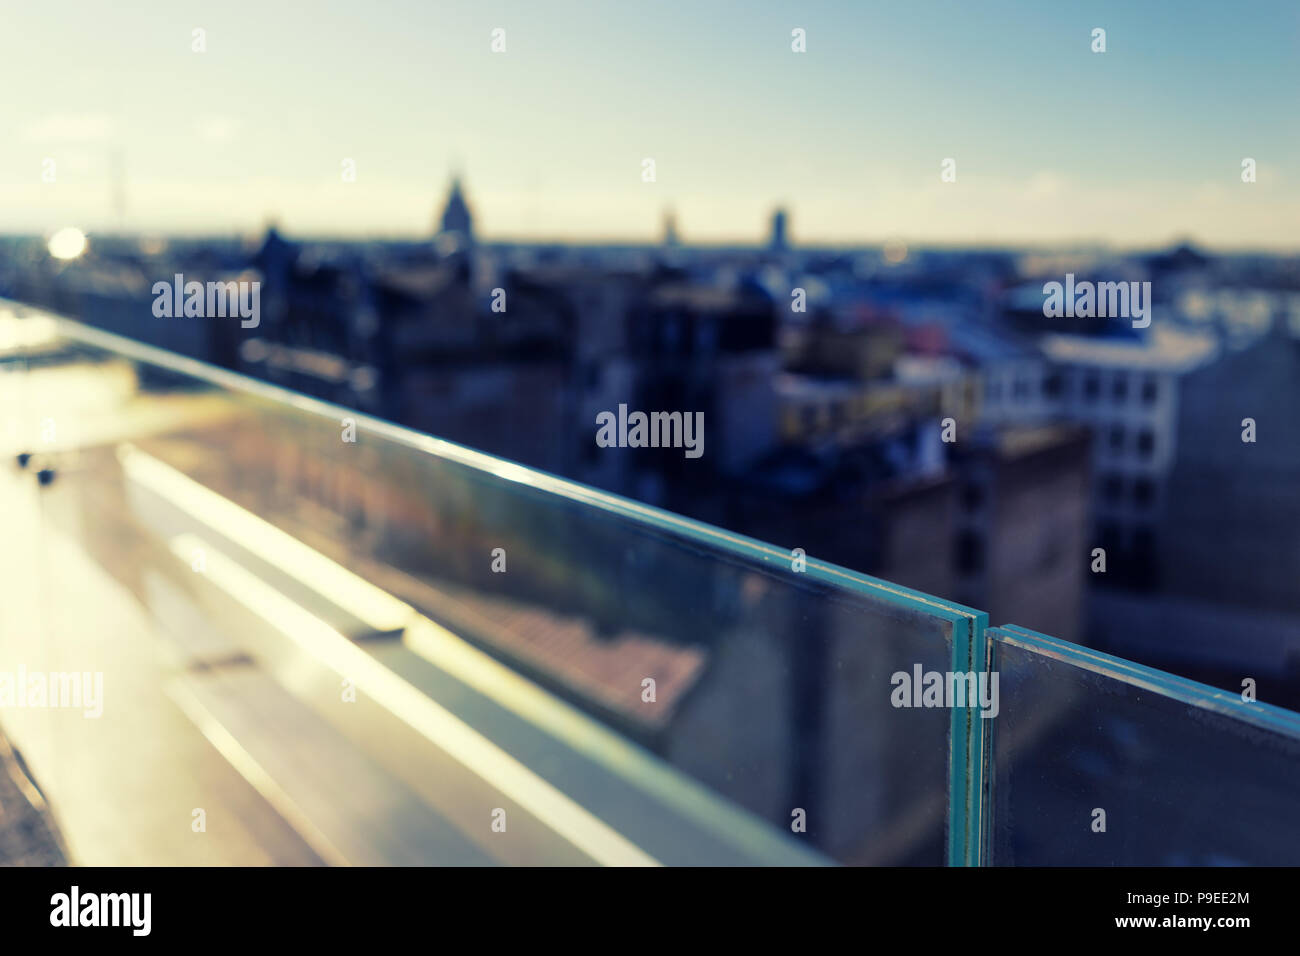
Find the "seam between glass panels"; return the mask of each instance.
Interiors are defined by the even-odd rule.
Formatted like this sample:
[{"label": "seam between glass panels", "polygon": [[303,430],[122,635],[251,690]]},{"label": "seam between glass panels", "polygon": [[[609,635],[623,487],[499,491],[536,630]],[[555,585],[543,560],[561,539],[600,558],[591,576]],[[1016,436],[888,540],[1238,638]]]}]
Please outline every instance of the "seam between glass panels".
[{"label": "seam between glass panels", "polygon": [[[982,866],[985,838],[985,719],[981,716],[977,700],[974,707],[968,697],[963,707],[953,707],[949,731],[948,816],[947,862],[949,866]],[[951,671],[979,676],[989,672],[986,635],[987,615],[981,612],[963,613],[953,624]]]}]

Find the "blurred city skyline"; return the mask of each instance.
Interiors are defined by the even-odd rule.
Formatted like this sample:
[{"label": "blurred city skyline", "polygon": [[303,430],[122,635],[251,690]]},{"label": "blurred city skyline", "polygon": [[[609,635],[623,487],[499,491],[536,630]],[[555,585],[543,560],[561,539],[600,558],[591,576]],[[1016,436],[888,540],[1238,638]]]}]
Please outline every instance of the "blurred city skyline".
[{"label": "blurred city skyline", "polygon": [[[651,7],[496,3],[470,8],[322,3],[310,15],[237,0],[216,10],[192,2],[131,11],[87,4],[11,10],[0,43],[0,75],[11,92],[0,116],[8,148],[0,154],[0,231],[44,234],[69,225],[87,230],[201,235],[257,232],[271,219],[289,234],[348,237],[429,235],[453,174],[462,175],[479,234],[490,240],[658,242],[670,209],[683,242],[762,242],[775,207],[789,209],[791,240],[803,244],[873,244],[900,237],[911,243],[1015,245],[1090,243],[1146,248],[1186,240],[1217,249],[1294,249],[1300,212],[1300,133],[1287,117],[1299,67],[1300,9],[1278,2],[1225,9],[1207,4],[1097,5],[1086,11],[1004,3],[975,8],[959,5],[759,4],[707,7],[672,2]],[[807,53],[791,52],[791,29],[806,30]],[[1089,49],[1094,27],[1108,31],[1105,54]],[[1241,182],[1241,162],[1256,159],[1258,182]],[[940,182],[940,163],[956,160],[957,182]],[[495,28],[505,30],[505,53],[489,49]],[[192,52],[193,29],[205,30],[206,52]],[[656,182],[641,181],[645,158],[655,159]],[[342,181],[343,160],[356,163],[356,182]],[[46,159],[55,160],[55,182],[41,181]]]}]

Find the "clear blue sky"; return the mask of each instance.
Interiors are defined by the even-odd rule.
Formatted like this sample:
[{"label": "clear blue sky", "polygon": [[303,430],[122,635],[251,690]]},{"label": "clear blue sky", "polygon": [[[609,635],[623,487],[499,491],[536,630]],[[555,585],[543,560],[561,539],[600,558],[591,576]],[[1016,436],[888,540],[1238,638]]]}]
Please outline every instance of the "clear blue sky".
[{"label": "clear blue sky", "polygon": [[[722,0],[451,2],[233,0],[118,4],[71,0],[58,4],[8,4],[0,36],[0,230],[100,229],[113,224],[113,156],[122,158],[128,227],[145,231],[222,232],[257,229],[272,215],[292,234],[428,234],[454,166],[461,168],[481,232],[489,237],[652,238],[670,205],[686,239],[755,239],[777,203],[788,204],[794,238],[806,241],[1028,242],[1081,240],[1143,246],[1187,236],[1217,247],[1300,247],[1300,3],[1116,2],[771,2]],[[1258,183],[1241,184],[1242,158],[1258,160]],[[1090,52],[1092,28],[1107,30],[1107,53]],[[940,183],[940,162],[956,159],[957,183]],[[791,29],[807,32],[807,53],[791,52]],[[506,53],[489,51],[494,27],[506,30]],[[206,30],[207,52],[191,52],[194,28]],[[644,158],[656,160],[656,183],[641,182]],[[45,158],[56,160],[56,183],[40,181]],[[343,159],[356,160],[357,182],[342,182]]]}]

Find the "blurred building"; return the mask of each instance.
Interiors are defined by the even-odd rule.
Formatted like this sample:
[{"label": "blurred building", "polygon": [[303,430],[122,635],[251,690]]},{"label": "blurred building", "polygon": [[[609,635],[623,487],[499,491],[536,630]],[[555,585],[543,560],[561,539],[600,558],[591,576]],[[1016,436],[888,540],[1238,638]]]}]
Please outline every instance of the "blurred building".
[{"label": "blurred building", "polygon": [[[1300,295],[1273,308],[1267,332],[1246,346],[1228,350],[1218,362],[1195,369],[1182,380],[1178,427],[1159,530],[1160,565],[1165,588],[1173,593],[1245,607],[1300,614],[1300,416],[1293,395],[1300,378],[1300,324],[1296,320]],[[1254,442],[1243,441],[1245,418],[1255,422]]]},{"label": "blurred building", "polygon": [[1096,545],[1106,550],[1109,581],[1119,580],[1138,587],[1154,587],[1159,563],[1157,530],[1165,513],[1166,484],[1175,460],[1179,431],[1181,391],[1186,375],[1214,359],[1216,347],[1211,338],[1155,325],[1145,340],[1048,335],[1041,346],[1052,369],[1042,384],[1044,397],[1053,398],[1059,417],[1089,426],[1095,435],[1093,511]]},{"label": "blurred building", "polygon": [[1011,619],[1030,629],[1054,627],[1061,638],[1078,643],[1082,640],[1085,582],[1088,572],[1091,538],[1089,510],[1091,435],[1085,427],[1067,425],[1044,425],[979,429],[971,441],[955,445],[959,481],[954,598],[963,604],[988,609],[993,619]]}]

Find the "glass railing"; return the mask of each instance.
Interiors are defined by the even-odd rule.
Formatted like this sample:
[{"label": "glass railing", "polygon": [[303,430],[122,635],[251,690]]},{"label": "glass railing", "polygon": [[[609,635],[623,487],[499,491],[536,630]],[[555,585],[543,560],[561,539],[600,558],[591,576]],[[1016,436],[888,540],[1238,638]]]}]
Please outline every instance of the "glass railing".
[{"label": "glass railing", "polygon": [[1300,781],[1299,717],[1013,628],[988,630],[986,614],[803,556],[798,543],[765,544],[24,307],[0,304],[0,360],[5,439],[2,568],[10,593],[0,609],[0,672],[103,675],[97,709],[48,706],[0,708],[0,728],[21,751],[59,820],[72,859],[87,863],[623,864],[722,865],[1255,862],[1300,860],[1300,828],[1285,816]]},{"label": "glass railing", "polygon": [[999,865],[1150,865],[1171,866],[1296,865],[1300,860],[1300,715],[1254,700],[1252,688],[1234,694],[1017,627],[989,629],[991,667],[999,673],[1001,712],[990,728],[988,862]]}]

